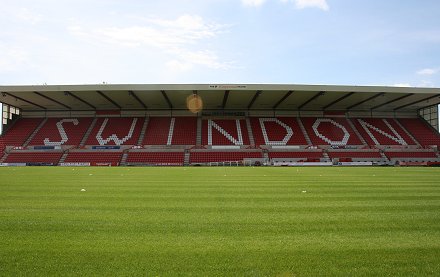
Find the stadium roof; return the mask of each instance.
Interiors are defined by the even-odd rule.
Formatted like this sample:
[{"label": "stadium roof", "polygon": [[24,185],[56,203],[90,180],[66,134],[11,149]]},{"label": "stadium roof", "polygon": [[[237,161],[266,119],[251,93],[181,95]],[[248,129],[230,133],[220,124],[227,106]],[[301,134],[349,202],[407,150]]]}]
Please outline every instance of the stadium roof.
[{"label": "stadium roof", "polygon": [[413,111],[440,103],[440,88],[419,88],[368,86],[307,85],[235,84],[231,85],[221,84],[131,84],[101,84],[99,85],[54,85],[32,86],[0,86],[0,102],[20,108],[24,111],[109,110],[172,110],[186,109],[186,98],[192,94],[197,94],[202,98],[204,105],[204,110],[269,110],[332,111]]}]

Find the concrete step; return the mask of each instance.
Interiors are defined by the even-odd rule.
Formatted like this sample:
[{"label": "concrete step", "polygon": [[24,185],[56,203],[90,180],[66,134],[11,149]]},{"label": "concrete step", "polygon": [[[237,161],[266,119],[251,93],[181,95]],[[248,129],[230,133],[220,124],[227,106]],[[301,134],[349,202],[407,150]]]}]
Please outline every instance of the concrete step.
[{"label": "concrete step", "polygon": [[415,137],[404,127],[398,119],[394,119],[394,120],[401,129],[404,130],[405,133],[420,147],[421,145]]},{"label": "concrete step", "polygon": [[197,119],[197,127],[196,144],[197,146],[201,146],[202,142],[202,119],[200,115]]},{"label": "concrete step", "polygon": [[252,126],[250,120],[250,118],[248,117],[246,117],[246,124],[248,132],[249,139],[250,143],[250,145],[255,146],[255,142],[253,134]]},{"label": "concrete step", "polygon": [[45,119],[41,122],[40,123],[37,127],[27,139],[27,140],[24,142],[23,147],[27,147],[32,140],[38,132],[44,125],[47,122],[48,118],[43,118]]},{"label": "concrete step", "polygon": [[187,149],[185,150],[184,159],[184,166],[188,166],[190,162],[190,153],[189,149]]},{"label": "concrete step", "polygon": [[300,118],[301,117],[296,117],[297,122],[305,138],[307,143],[310,145],[312,145],[312,143],[309,136],[308,135],[306,130]]},{"label": "concrete step", "polygon": [[97,120],[97,117],[95,117],[87,130],[82,140],[81,141],[79,146],[82,147],[84,146],[88,139],[93,129],[96,124]]},{"label": "concrete step", "polygon": [[4,163],[7,158],[9,154],[10,153],[4,152],[3,156],[0,158],[0,163]]},{"label": "concrete step", "polygon": [[149,117],[146,117],[144,121],[140,135],[138,141],[137,140],[137,145],[142,145],[144,138],[145,138],[146,130],[148,126],[149,121]]},{"label": "concrete step", "polygon": [[125,150],[122,156],[120,161],[120,165],[126,165],[126,163],[128,156],[128,150]]},{"label": "concrete step", "polygon": [[350,126],[355,133],[361,141],[363,144],[363,145],[367,146],[368,144],[357,129],[356,127],[350,118],[347,118],[347,120]]},{"label": "concrete step", "polygon": [[68,155],[69,151],[67,151],[69,150],[65,151],[59,161],[59,163],[64,163],[64,162]]}]

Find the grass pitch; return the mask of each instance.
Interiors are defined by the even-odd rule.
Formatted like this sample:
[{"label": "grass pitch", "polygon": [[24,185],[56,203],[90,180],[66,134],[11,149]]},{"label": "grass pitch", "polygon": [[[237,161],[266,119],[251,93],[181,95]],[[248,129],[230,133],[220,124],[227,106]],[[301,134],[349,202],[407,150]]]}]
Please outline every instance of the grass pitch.
[{"label": "grass pitch", "polygon": [[0,168],[0,276],[36,275],[165,276],[179,275],[208,276],[226,275],[231,276],[385,276],[432,276],[440,274],[440,168],[175,168],[94,168],[30,167],[26,168]]}]

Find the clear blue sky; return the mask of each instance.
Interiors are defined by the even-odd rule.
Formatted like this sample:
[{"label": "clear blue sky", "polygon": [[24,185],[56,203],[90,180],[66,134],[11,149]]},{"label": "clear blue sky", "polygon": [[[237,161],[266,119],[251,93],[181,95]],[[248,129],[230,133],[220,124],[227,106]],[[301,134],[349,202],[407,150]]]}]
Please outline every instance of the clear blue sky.
[{"label": "clear blue sky", "polygon": [[312,84],[391,85],[440,87],[440,1],[436,0],[362,0],[163,0],[159,1],[107,0],[26,0],[8,1],[0,0],[0,85],[13,84],[45,84],[148,83],[289,83]]}]

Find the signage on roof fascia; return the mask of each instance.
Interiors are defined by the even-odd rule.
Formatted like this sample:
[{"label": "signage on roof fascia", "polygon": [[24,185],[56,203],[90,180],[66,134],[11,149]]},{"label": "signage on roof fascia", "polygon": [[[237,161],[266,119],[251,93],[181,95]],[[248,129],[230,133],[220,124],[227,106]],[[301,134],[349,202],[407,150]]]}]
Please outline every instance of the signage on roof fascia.
[{"label": "signage on roof fascia", "polygon": [[247,89],[247,85],[209,85],[209,89],[229,90],[238,90],[243,89],[243,90]]}]

